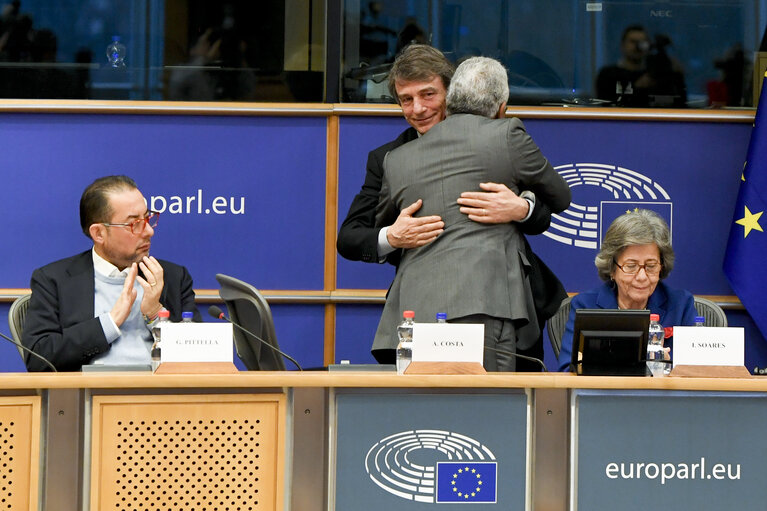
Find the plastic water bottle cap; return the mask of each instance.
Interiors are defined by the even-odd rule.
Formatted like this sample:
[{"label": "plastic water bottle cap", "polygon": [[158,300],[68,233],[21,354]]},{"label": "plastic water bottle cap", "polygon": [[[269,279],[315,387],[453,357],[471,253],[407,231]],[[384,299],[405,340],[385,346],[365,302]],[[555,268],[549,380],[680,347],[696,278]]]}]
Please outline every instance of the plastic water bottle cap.
[{"label": "plastic water bottle cap", "polygon": [[650,316],[650,320],[653,321],[658,322],[659,320],[659,315],[657,314],[651,314]]},{"label": "plastic water bottle cap", "polygon": [[407,310],[403,312],[403,318],[414,318],[415,314],[414,311],[411,310]]},{"label": "plastic water bottle cap", "polygon": [[183,312],[182,313],[182,319],[192,319],[194,315],[194,313],[190,311],[185,311]]},{"label": "plastic water bottle cap", "polygon": [[168,318],[170,317],[170,313],[168,310],[162,309],[164,310],[160,310],[158,314],[158,317],[163,318]]},{"label": "plastic water bottle cap", "polygon": [[696,316],[694,322],[697,323],[705,323],[705,317],[701,316]]},{"label": "plastic water bottle cap", "polygon": [[439,321],[440,320],[446,320],[447,318],[447,313],[442,312],[438,312],[436,315],[436,319]]}]

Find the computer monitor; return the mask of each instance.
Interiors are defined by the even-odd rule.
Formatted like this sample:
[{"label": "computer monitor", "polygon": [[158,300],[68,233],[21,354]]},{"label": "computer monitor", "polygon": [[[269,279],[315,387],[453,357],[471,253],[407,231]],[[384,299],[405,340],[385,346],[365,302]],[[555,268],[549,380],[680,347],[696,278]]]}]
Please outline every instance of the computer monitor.
[{"label": "computer monitor", "polygon": [[583,309],[576,309],[575,315],[571,370],[577,374],[612,375],[648,375],[645,362],[646,358],[650,314],[649,310]]}]

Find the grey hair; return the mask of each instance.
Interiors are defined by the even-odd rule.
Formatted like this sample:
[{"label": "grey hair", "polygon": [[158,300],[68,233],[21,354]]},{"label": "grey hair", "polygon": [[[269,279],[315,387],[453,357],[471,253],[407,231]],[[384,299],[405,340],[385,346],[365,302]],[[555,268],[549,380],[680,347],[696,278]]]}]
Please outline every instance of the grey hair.
[{"label": "grey hair", "polygon": [[600,251],[594,260],[600,278],[605,281],[610,281],[616,266],[616,260],[623,251],[630,246],[650,244],[654,244],[659,248],[661,266],[660,279],[664,279],[672,271],[675,257],[671,242],[670,232],[667,224],[659,215],[652,211],[644,209],[640,209],[622,214],[612,222],[604,237]]},{"label": "grey hair", "polygon": [[449,87],[446,100],[448,115],[452,114],[465,113],[480,115],[491,118],[495,117],[502,103],[507,102],[509,95],[509,90],[507,72],[501,63],[494,59],[485,57],[473,57],[464,61],[457,67]]}]

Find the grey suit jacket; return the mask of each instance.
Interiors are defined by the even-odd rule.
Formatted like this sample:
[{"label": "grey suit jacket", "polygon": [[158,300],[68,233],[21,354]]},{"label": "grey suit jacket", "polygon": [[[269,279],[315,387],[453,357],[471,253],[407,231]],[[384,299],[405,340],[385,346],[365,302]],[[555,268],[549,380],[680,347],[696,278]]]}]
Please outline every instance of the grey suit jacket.
[{"label": "grey suit jacket", "polygon": [[568,185],[555,171],[526,132],[520,119],[489,119],[478,115],[456,114],[430,129],[425,135],[388,153],[384,162],[384,175],[377,217],[381,225],[403,208],[421,198],[423,205],[417,216],[440,215],[445,223],[445,230],[432,244],[405,251],[387,299],[374,341],[373,350],[396,348],[396,327],[404,310],[411,309],[416,312],[416,321],[433,322],[436,312],[444,312],[453,319],[474,314],[481,314],[513,320],[517,329],[518,347],[525,349],[533,344],[540,334],[528,276],[531,267],[525,253],[523,236],[515,223],[485,224],[474,222],[460,212],[456,201],[464,190],[479,190],[479,182],[504,183],[518,194],[523,189],[531,190],[556,212],[564,210],[569,204],[571,196]]}]

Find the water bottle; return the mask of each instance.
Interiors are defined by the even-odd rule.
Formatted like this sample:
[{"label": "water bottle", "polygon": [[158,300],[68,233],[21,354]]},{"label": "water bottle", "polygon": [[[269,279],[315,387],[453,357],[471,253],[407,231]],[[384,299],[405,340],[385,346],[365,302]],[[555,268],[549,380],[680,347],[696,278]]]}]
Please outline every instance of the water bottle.
[{"label": "water bottle", "polygon": [[664,336],[664,329],[659,322],[659,314],[651,314],[648,336],[647,353],[647,359],[646,364],[654,377],[663,376],[665,367],[663,346]]},{"label": "water bottle", "polygon": [[114,68],[120,68],[125,67],[124,59],[125,59],[127,51],[126,47],[120,41],[120,37],[116,35],[112,37],[112,41],[106,48],[106,54],[109,64]]},{"label": "water bottle", "polygon": [[161,332],[163,325],[169,323],[170,312],[162,308],[158,314],[158,317],[153,326],[151,332],[153,339],[153,344],[151,350],[151,360],[152,370],[155,371],[160,364],[161,356]]},{"label": "water bottle", "polygon": [[183,312],[182,313],[182,323],[192,323],[193,319],[194,313],[190,311],[185,311]]},{"label": "water bottle", "polygon": [[443,312],[438,312],[436,315],[436,321],[438,324],[442,324],[447,323],[447,314]]},{"label": "water bottle", "polygon": [[396,368],[398,374],[404,374],[412,359],[412,340],[414,320],[414,311],[408,310],[403,312],[403,322],[397,328],[397,333],[399,342],[396,351]]},{"label": "water bottle", "polygon": [[694,326],[699,327],[705,326],[705,317],[701,316],[696,316],[694,322]]}]

